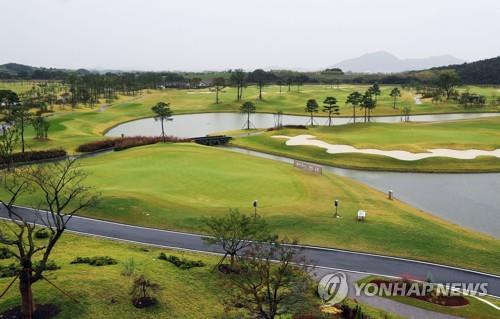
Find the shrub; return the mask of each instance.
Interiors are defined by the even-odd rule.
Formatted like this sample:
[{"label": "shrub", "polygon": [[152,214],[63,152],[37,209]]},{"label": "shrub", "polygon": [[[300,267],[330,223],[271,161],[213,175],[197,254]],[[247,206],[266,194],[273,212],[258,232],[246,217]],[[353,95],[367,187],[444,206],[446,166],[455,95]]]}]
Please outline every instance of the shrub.
[{"label": "shrub", "polygon": [[158,258],[169,262],[173,264],[177,267],[183,269],[189,269],[195,267],[201,267],[205,266],[204,262],[200,260],[196,261],[189,260],[184,258],[180,258],[172,255],[166,255],[166,254],[162,252],[159,256]]},{"label": "shrub", "polygon": [[108,256],[96,256],[92,257],[76,257],[72,262],[71,260],[71,264],[88,264],[94,266],[101,266],[118,264],[116,260]]},{"label": "shrub", "polygon": [[0,265],[0,278],[12,277],[17,275],[19,271],[19,270],[18,266],[12,263],[13,264],[7,265]]},{"label": "shrub", "polygon": [[302,129],[307,130],[308,128],[304,125],[284,125],[280,127],[272,127],[267,129],[267,131],[271,131],[283,129]]},{"label": "shrub", "polygon": [[[8,265],[0,265],[0,278],[12,277],[18,275],[21,270],[21,267],[16,264],[12,263]],[[45,270],[47,270],[51,271],[60,269],[61,267],[51,260],[48,260],[45,266]],[[41,261],[37,261],[33,263],[33,269],[36,270],[40,268],[41,267],[40,262]]]},{"label": "shrub", "polygon": [[50,232],[45,228],[41,228],[35,232],[35,238],[40,239],[45,239],[49,237],[50,236]]},{"label": "shrub", "polygon": [[[45,269],[43,270],[57,270],[61,268],[60,266],[56,264],[53,260],[48,260],[45,265]],[[41,266],[40,261],[36,261],[35,263],[34,261],[33,268],[35,269],[39,269]]]},{"label": "shrub", "polygon": [[132,257],[124,262],[124,267],[122,273],[122,275],[126,276],[130,276],[134,273],[136,264],[135,265],[135,261]]},{"label": "shrub", "polygon": [[[93,152],[101,150],[110,149],[114,149],[118,151],[126,149],[133,147],[145,145],[155,144],[162,141],[162,137],[133,136],[135,137],[125,137],[121,138],[107,139],[99,141],[92,142],[80,145],[76,150],[78,152]],[[173,136],[166,136],[164,141],[173,143],[182,142],[189,142],[191,139],[180,138]]]},{"label": "shrub", "polygon": [[0,250],[0,259],[7,259],[13,256],[12,252],[7,248],[5,247],[1,247]]},{"label": "shrub", "polygon": [[152,306],[156,304],[157,300],[153,295],[160,290],[160,286],[156,283],[155,283],[141,275],[141,276],[135,279],[131,290],[132,300],[133,305],[137,308],[144,308]]},{"label": "shrub", "polygon": [[[21,152],[12,154],[11,161],[15,163],[28,162],[32,162],[50,159],[65,157],[67,154],[65,150],[59,149],[50,149],[48,150],[34,151],[30,151],[22,153]],[[0,157],[0,164],[5,164],[9,162],[9,159],[4,157]]]}]

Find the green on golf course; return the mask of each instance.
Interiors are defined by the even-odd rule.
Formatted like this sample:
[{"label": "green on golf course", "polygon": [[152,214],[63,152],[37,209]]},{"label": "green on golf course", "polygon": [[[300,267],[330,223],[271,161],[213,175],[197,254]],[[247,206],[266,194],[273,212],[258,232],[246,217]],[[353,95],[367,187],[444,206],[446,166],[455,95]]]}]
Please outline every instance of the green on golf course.
[{"label": "green on golf course", "polygon": [[[251,203],[255,199],[259,200],[258,213],[267,219],[275,232],[287,237],[300,239],[300,243],[379,253],[442,263],[497,273],[500,268],[500,242],[493,238],[449,223],[398,201],[389,201],[384,194],[355,181],[328,173],[321,176],[293,168],[291,165],[252,157],[224,150],[191,144],[159,144],[151,146],[140,147],[81,160],[82,167],[89,173],[88,185],[96,185],[103,198],[98,208],[84,212],[86,216],[140,225],[195,232],[203,232],[201,216],[219,216],[227,213],[229,209],[238,209],[245,213],[252,213]],[[337,197],[340,201],[341,219],[333,219],[333,201]],[[368,212],[367,222],[358,222],[355,215],[360,208]]]}]

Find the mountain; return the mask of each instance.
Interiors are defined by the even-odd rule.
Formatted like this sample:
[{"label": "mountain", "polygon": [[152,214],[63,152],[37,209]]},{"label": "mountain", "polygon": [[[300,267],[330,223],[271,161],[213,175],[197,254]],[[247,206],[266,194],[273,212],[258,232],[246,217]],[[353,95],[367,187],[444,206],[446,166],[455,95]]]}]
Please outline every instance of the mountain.
[{"label": "mountain", "polygon": [[461,82],[465,84],[500,84],[500,55],[498,57],[476,61],[475,62],[450,65],[433,68],[431,70],[453,69],[457,72]]},{"label": "mountain", "polygon": [[448,55],[434,56],[426,58],[398,59],[399,58],[385,51],[378,51],[380,52],[368,53],[356,58],[345,60],[333,66],[334,67],[340,68],[344,71],[349,71],[357,73],[394,73],[406,71],[426,69],[439,66],[464,63],[464,61],[455,57]]}]

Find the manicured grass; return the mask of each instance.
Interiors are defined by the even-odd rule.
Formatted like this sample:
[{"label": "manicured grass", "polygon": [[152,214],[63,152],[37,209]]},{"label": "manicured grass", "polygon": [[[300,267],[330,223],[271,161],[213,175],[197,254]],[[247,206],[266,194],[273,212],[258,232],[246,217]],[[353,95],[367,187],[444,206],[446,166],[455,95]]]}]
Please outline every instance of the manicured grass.
[{"label": "manicured grass", "polygon": [[[476,319],[494,319],[500,317],[500,311],[473,297],[464,297],[469,301],[468,305],[460,307],[448,307],[435,304],[413,298],[400,296],[391,297],[383,296],[384,297],[401,303],[435,312],[447,314],[463,318]],[[377,279],[387,279],[387,278],[375,276],[370,276],[358,281],[359,284],[364,283],[368,283],[372,280]],[[486,301],[492,298],[485,297]]]},{"label": "manicured grass", "polygon": [[[101,204],[97,209],[84,212],[87,216],[155,227],[196,232],[203,232],[200,220],[201,216],[219,216],[228,212],[229,208],[236,208],[245,213],[252,213],[251,203],[255,199],[259,199],[259,214],[264,215],[276,232],[289,237],[298,239],[303,243],[414,258],[496,273],[500,273],[500,240],[456,226],[397,201],[388,201],[385,195],[350,179],[330,174],[319,176],[294,168],[290,165],[252,157],[230,151],[190,144],[159,144],[146,147],[141,147],[82,160],[83,167],[90,173],[89,184],[97,186],[103,197]],[[332,202],[336,198],[340,199],[342,219],[333,219]],[[366,222],[356,222],[357,209],[367,210],[369,218]]]},{"label": "manicured grass", "polygon": [[[213,269],[219,260],[218,256],[164,249],[141,245],[136,245],[72,234],[68,232],[64,234],[51,255],[51,259],[62,268],[58,270],[45,272],[45,276],[52,282],[78,301],[78,304],[43,280],[32,285],[36,304],[54,303],[62,310],[56,319],[67,319],[91,318],[96,319],[119,318],[127,319],[138,318],[235,318],[247,314],[245,310],[228,307],[229,296],[225,287],[225,278]],[[132,304],[130,295],[133,279],[143,274],[162,288],[156,295],[160,303],[150,309],[137,309]],[[206,265],[185,270],[176,267],[172,264],[157,258],[161,252],[190,260],[202,260]],[[105,256],[109,256],[117,260],[119,264],[98,267],[81,264],[70,264],[75,257]],[[0,313],[21,303],[16,283],[0,301]],[[370,314],[372,318],[386,318],[395,319],[400,317],[368,305],[360,304],[364,312]],[[129,276],[123,274],[125,263],[134,260],[135,266],[133,274]],[[0,278],[0,287],[6,287],[13,278]],[[0,265],[8,265],[16,261],[12,258],[0,260]],[[347,300],[350,305],[354,307],[353,301]],[[288,314],[281,318],[291,318]]]},{"label": "manicured grass", "polygon": [[351,145],[357,148],[371,148],[387,150],[404,150],[412,152],[424,152],[428,149],[435,148],[492,150],[500,148],[500,117],[494,117],[475,120],[469,120],[439,123],[408,123],[394,124],[372,123],[361,123],[330,127],[317,127],[306,130],[289,129],[267,132],[263,134],[233,139],[231,143],[237,146],[334,166],[375,170],[434,172],[438,171],[451,172],[500,171],[500,159],[490,156],[482,156],[472,160],[463,160],[448,158],[431,158],[415,161],[403,161],[384,156],[361,154],[328,154],[325,149],[313,146],[287,146],[285,139],[272,138],[273,135],[281,135],[294,136],[305,134],[312,135],[318,139],[333,144],[340,144]]},{"label": "manicured grass", "polygon": [[[211,270],[219,259],[214,256],[160,249],[74,235],[67,233],[56,247],[51,257],[62,269],[46,272],[48,279],[63,289],[81,303],[77,304],[51,286],[43,280],[33,285],[36,303],[53,303],[59,306],[62,311],[56,318],[200,318],[200,313],[205,318],[222,318],[224,311],[224,299],[228,297],[220,285],[217,273]],[[130,295],[133,279],[142,274],[159,284],[162,288],[158,294],[159,304],[151,309],[136,309],[132,304]],[[182,270],[167,262],[156,258],[162,251],[176,256],[205,262],[205,267]],[[117,265],[97,267],[84,264],[69,264],[77,256],[87,257],[109,255],[118,261]],[[20,303],[19,292],[16,283],[0,301],[0,312]],[[124,263],[132,258],[136,265],[134,276],[123,276]],[[7,287],[12,278],[0,278],[0,287]],[[3,265],[13,263],[14,259],[0,260]]]},{"label": "manicured grass", "polygon": [[[220,97],[222,102],[216,106],[214,102],[214,93],[207,89],[191,90],[168,89],[162,90],[146,90],[135,96],[123,96],[106,109],[101,111],[98,106],[92,109],[88,107],[81,107],[73,111],[54,106],[55,113],[50,115],[49,142],[40,142],[33,139],[34,132],[31,126],[27,132],[27,146],[34,149],[54,147],[62,147],[71,152],[80,144],[102,138],[103,133],[111,127],[120,123],[134,119],[154,116],[150,108],[159,101],[170,102],[173,112],[177,114],[204,112],[217,112],[238,111],[241,103],[234,100],[235,93],[233,88],[226,88]],[[352,107],[343,105],[348,94],[355,90],[362,91],[366,90],[368,86],[352,85],[343,85],[339,88],[322,85],[304,85],[299,92],[294,90],[287,92],[285,87],[280,95],[278,86],[269,86],[264,89],[264,101],[257,100],[258,93],[256,87],[250,86],[245,89],[244,100],[254,100],[258,112],[272,112],[283,111],[284,113],[305,115],[304,106],[307,99],[314,98],[321,104],[325,97],[331,95],[338,98],[342,116],[352,116]],[[412,113],[431,113],[493,111],[498,109],[490,107],[465,109],[453,103],[444,102],[438,106],[426,101],[420,105],[415,105],[413,98],[414,92],[403,90],[402,95],[397,105],[412,105]],[[392,100],[388,94],[392,86],[381,86],[382,94],[378,99],[378,107],[374,110],[373,115],[392,114],[400,114],[399,109],[392,109]],[[471,91],[480,90],[489,96],[495,92],[496,88],[470,87]],[[318,115],[326,116],[322,111]]]}]

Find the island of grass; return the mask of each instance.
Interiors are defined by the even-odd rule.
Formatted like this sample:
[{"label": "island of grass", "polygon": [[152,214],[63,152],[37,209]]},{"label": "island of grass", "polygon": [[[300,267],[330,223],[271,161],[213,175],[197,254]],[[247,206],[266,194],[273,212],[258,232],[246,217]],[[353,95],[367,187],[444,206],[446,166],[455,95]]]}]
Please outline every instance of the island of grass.
[{"label": "island of grass", "polygon": [[371,170],[407,171],[414,172],[500,172],[500,158],[491,156],[479,156],[474,159],[458,159],[446,157],[434,157],[418,160],[400,160],[386,156],[354,153],[338,154],[330,154],[323,148],[312,146],[289,146],[286,139],[272,137],[280,135],[292,137],[307,134],[330,144],[349,145],[359,149],[402,150],[414,153],[426,152],[430,149],[441,149],[464,150],[474,149],[488,151],[500,149],[500,117],[483,118],[483,119],[436,123],[403,123],[397,124],[375,123],[360,123],[329,127],[311,127],[306,130],[300,129],[285,129],[271,131],[256,135],[242,136],[232,140],[232,144],[236,146],[322,164],[340,167]]},{"label": "island of grass", "polygon": [[[480,270],[500,274],[500,240],[452,224],[398,201],[391,201],[382,193],[355,181],[328,173],[321,176],[295,169],[291,165],[253,157],[221,149],[189,144],[160,144],[135,148],[80,160],[83,168],[90,174],[87,182],[91,185],[99,185],[98,189],[102,194],[102,200],[98,208],[83,212],[86,216],[132,224],[200,233],[204,231],[201,220],[202,216],[222,216],[232,209],[238,209],[244,213],[253,213],[252,200],[259,199],[258,213],[264,216],[274,230],[281,235],[299,239],[301,243],[405,257]],[[341,219],[332,218],[332,200],[337,197],[342,204]],[[355,215],[360,208],[370,213],[366,222],[358,222]]]}]

